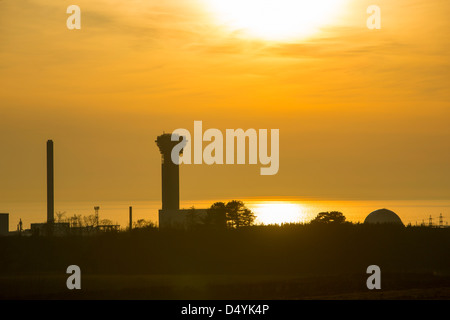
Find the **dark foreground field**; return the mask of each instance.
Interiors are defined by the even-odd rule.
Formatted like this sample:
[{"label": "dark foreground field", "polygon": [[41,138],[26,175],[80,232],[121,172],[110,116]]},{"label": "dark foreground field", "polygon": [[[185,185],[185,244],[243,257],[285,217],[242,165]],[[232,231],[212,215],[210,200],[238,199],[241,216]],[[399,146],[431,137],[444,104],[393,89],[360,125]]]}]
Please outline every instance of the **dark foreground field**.
[{"label": "dark foreground field", "polygon": [[[0,299],[289,299],[450,299],[450,229],[418,228],[404,228],[388,226],[347,225],[332,226],[293,225],[280,227],[252,227],[239,230],[201,230],[186,232],[166,232],[150,229],[129,233],[109,234],[87,237],[14,237],[0,238]],[[70,265],[78,265],[81,269],[82,290],[69,291],[66,287],[66,268]],[[366,286],[366,267],[376,264],[381,268],[381,290],[368,290]]]},{"label": "dark foreground field", "polygon": [[8,276],[0,278],[0,299],[151,299],[176,299],[189,300],[202,299],[235,300],[244,299],[248,300],[307,299],[450,299],[450,277],[438,276],[427,274],[387,274],[382,279],[382,290],[369,291],[365,285],[365,275],[355,275],[325,276],[266,276],[202,275],[107,275],[83,275],[82,280],[82,289],[71,291],[65,287],[66,277],[61,275]]}]

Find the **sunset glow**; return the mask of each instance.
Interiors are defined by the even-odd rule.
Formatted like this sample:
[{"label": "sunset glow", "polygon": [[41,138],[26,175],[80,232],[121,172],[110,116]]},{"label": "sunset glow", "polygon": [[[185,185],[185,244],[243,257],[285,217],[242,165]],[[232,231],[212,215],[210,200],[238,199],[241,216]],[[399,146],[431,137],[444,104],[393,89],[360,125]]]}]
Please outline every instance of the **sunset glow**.
[{"label": "sunset glow", "polygon": [[[420,223],[432,213],[436,220],[442,211],[403,210],[394,203],[358,208],[351,204],[307,203],[303,199],[337,200],[348,199],[373,200],[387,199],[422,200],[449,199],[450,125],[448,60],[450,20],[445,15],[448,6],[441,1],[397,1],[363,2],[354,0],[288,1],[249,0],[137,1],[100,0],[75,2],[81,9],[81,29],[67,29],[67,4],[46,0],[24,1],[0,1],[0,30],[2,47],[0,51],[1,161],[2,184],[0,188],[1,212],[14,212],[9,227],[16,230],[20,217],[26,227],[41,219],[45,204],[28,205],[45,201],[45,142],[51,138],[55,143],[55,209],[69,214],[91,215],[94,205],[100,205],[105,218],[127,225],[127,216],[122,209],[112,212],[104,201],[124,200],[125,212],[132,201],[156,201],[158,206],[135,209],[135,217],[156,220],[161,199],[161,157],[154,141],[161,133],[183,128],[194,134],[194,121],[202,121],[203,130],[216,129],[225,134],[227,129],[279,130],[279,169],[275,175],[261,176],[262,164],[228,165],[205,164],[183,165],[180,169],[180,198],[183,208],[191,208],[189,201],[206,201],[195,208],[208,208],[214,201],[239,200],[256,199],[273,201],[255,211],[262,211],[258,222],[282,222],[276,201],[301,198],[302,213],[286,203],[283,216],[292,221],[304,215],[306,223],[322,211],[340,210],[351,221],[361,221],[373,210],[386,207],[399,213],[407,222]],[[382,30],[369,30],[365,22],[372,16],[367,11],[369,5],[378,4],[382,11]]]},{"label": "sunset glow", "polygon": [[330,24],[339,12],[343,4],[344,0],[318,0],[314,1],[294,0],[230,0],[226,1],[218,0],[204,0],[211,8],[219,23],[225,25],[234,32],[238,32],[246,37],[258,38],[268,40],[290,40],[307,37],[319,31],[320,27]]},{"label": "sunset glow", "polygon": [[257,217],[257,223],[266,224],[298,223],[303,221],[305,217],[302,210],[302,206],[298,204],[294,203],[284,202],[279,201],[274,202],[268,201],[268,202],[256,204],[251,208],[255,213]]}]

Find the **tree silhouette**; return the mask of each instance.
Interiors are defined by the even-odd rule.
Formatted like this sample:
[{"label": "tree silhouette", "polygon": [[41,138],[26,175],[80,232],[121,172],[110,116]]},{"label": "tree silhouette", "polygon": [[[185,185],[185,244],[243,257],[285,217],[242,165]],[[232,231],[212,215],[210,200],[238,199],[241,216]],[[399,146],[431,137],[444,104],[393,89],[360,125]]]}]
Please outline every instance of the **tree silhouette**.
[{"label": "tree silhouette", "polygon": [[254,213],[246,207],[242,201],[232,200],[226,204],[225,209],[226,207],[226,214],[228,225],[232,228],[238,228],[244,226],[250,226],[254,223],[255,217]]},{"label": "tree silhouette", "polygon": [[86,227],[90,227],[92,228],[96,226],[97,224],[96,216],[92,214],[91,215],[85,216],[83,218],[84,226]]},{"label": "tree silhouette", "polygon": [[253,225],[255,218],[256,218],[253,212],[250,210],[246,208],[245,208],[242,213],[241,215],[242,223],[243,226],[249,226]]},{"label": "tree silhouette", "polygon": [[70,226],[73,227],[82,227],[83,225],[82,220],[82,216],[80,215],[74,214],[73,216],[69,218]]},{"label": "tree silhouette", "polygon": [[311,223],[316,224],[316,223],[327,224],[332,224],[330,223],[337,224],[344,223],[346,219],[346,217],[341,212],[337,211],[332,211],[330,212],[320,212],[311,222]]},{"label": "tree silhouette", "polygon": [[133,223],[133,229],[146,229],[155,228],[155,224],[152,221],[143,219],[138,219],[137,221]]},{"label": "tree silhouette", "polygon": [[221,228],[225,228],[227,223],[227,212],[225,203],[221,202],[216,202],[208,209],[205,217],[203,221],[206,226],[210,227]]},{"label": "tree silhouette", "polygon": [[58,223],[65,222],[65,221],[64,217],[66,213],[65,211],[63,212],[59,211],[55,213],[56,217],[56,222]]},{"label": "tree silhouette", "polygon": [[233,200],[225,204],[224,202],[217,202],[212,205],[207,211],[206,217],[204,219],[204,224],[209,227],[216,227],[223,228],[227,227],[234,228],[238,228],[244,226],[252,226],[256,217],[252,211],[246,207],[242,201]]},{"label": "tree silhouette", "polygon": [[102,225],[106,226],[113,225],[113,224],[112,220],[108,219],[103,219],[99,221],[99,224]]},{"label": "tree silhouette", "polygon": [[187,211],[186,216],[187,227],[190,228],[194,228],[197,223],[197,212],[194,206],[193,206]]}]

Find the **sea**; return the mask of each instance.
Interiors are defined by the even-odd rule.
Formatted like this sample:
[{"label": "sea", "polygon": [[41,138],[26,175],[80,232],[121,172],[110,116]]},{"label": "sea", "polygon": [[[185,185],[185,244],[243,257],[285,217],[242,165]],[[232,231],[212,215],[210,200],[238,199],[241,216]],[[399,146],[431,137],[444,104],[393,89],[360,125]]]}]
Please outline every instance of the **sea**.
[{"label": "sea", "polygon": [[[401,219],[405,225],[427,225],[431,224],[437,226],[442,220],[442,225],[447,226],[450,219],[450,200],[372,200],[368,201],[360,200],[313,200],[291,199],[273,200],[251,198],[253,199],[242,199],[245,205],[255,213],[255,224],[307,223],[320,212],[329,211],[341,211],[345,216],[347,221],[356,223],[363,222],[367,215],[377,209],[385,208],[394,211]],[[120,225],[121,229],[127,228],[129,223],[129,207],[132,206],[133,222],[142,219],[158,224],[158,211],[161,207],[161,201],[84,201],[62,202],[55,201],[55,212],[66,218],[76,215],[87,216],[94,214],[94,207],[99,207],[99,220],[107,219],[116,224]],[[23,224],[23,229],[29,229],[31,223],[40,223],[46,221],[46,201],[41,202],[0,202],[0,213],[9,213],[9,225],[10,231],[15,231],[21,219]],[[180,208],[209,208],[216,200],[193,200],[180,202]]]}]

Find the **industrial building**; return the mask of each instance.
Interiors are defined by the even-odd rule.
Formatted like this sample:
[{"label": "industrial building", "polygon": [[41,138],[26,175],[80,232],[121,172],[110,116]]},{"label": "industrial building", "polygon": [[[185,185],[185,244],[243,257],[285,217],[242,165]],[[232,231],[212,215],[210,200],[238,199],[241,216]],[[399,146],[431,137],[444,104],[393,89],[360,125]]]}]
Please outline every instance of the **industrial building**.
[{"label": "industrial building", "polygon": [[367,216],[364,222],[366,224],[394,224],[404,226],[403,222],[402,221],[398,215],[392,211],[384,208],[385,209],[379,209],[372,212]]},{"label": "industrial building", "polygon": [[0,213],[0,236],[5,236],[9,234],[9,214],[7,213]]},{"label": "industrial building", "polygon": [[52,140],[48,140],[47,143],[47,221],[43,223],[31,223],[30,230],[32,235],[43,235],[62,236],[71,234],[72,235],[91,235],[103,231],[117,231],[120,229],[120,225],[99,225],[98,212],[99,208],[98,206],[94,207],[96,219],[95,225],[91,226],[87,226],[75,225],[69,222],[56,222],[54,218],[54,145]]}]

